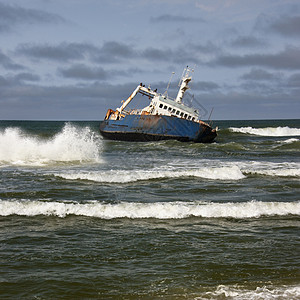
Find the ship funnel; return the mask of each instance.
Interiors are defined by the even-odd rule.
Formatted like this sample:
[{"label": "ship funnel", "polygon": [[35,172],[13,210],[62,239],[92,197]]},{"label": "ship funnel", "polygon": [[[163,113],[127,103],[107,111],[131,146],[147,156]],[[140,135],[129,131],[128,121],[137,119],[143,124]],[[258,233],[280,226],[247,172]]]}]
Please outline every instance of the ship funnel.
[{"label": "ship funnel", "polygon": [[194,71],[187,66],[184,70],[182,76],[178,85],[179,86],[180,86],[177,96],[175,100],[178,103],[182,103],[182,99],[184,95],[184,94],[189,88],[188,83],[192,80],[192,76],[191,78],[190,74],[192,72]]}]

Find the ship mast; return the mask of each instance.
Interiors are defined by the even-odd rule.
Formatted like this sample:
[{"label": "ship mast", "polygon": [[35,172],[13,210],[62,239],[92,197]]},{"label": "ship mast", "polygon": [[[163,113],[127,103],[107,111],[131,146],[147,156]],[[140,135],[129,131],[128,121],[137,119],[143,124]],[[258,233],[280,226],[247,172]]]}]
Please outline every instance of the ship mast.
[{"label": "ship mast", "polygon": [[188,83],[192,80],[192,76],[191,78],[190,73],[195,71],[187,66],[184,70],[181,78],[179,82],[178,86],[180,86],[180,88],[178,92],[177,96],[175,100],[178,103],[182,103],[182,99],[184,95],[184,94],[189,88]]}]

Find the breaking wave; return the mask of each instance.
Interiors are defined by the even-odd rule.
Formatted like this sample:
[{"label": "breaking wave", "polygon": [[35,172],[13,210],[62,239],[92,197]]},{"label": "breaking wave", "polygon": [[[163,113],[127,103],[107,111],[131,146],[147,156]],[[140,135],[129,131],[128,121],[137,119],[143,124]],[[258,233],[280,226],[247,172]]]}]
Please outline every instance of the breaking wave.
[{"label": "breaking wave", "polygon": [[44,165],[53,162],[89,161],[98,162],[102,162],[99,153],[99,148],[101,148],[100,139],[96,137],[89,127],[81,128],[67,123],[62,130],[51,139],[46,140],[38,137],[26,134],[18,128],[7,128],[3,131],[0,131],[0,164],[2,163],[18,165],[35,165],[33,166]]},{"label": "breaking wave", "polygon": [[261,161],[263,162],[252,162],[244,163],[240,164],[240,168],[244,174],[255,174],[271,176],[286,177],[300,177],[300,164],[298,163],[277,163],[265,162]]},{"label": "breaking wave", "polygon": [[133,203],[123,202],[116,204],[105,204],[94,201],[85,204],[73,203],[51,202],[23,200],[21,201],[12,201],[0,200],[0,216],[7,216],[12,215],[33,216],[42,215],[64,217],[71,215],[94,217],[103,219],[126,218],[138,219],[143,218],[170,219],[181,219],[191,217],[216,218],[235,218],[239,219],[246,218],[258,218],[264,216],[271,216],[300,215],[300,202],[268,202],[254,201],[242,203],[211,203],[198,201],[192,202],[167,202],[145,203]]},{"label": "breaking wave", "polygon": [[258,287],[254,290],[246,289],[241,287],[235,286],[231,286],[219,285],[215,291],[204,292],[202,296],[194,298],[195,300],[206,299],[227,299],[246,300],[251,299],[255,300],[264,299],[268,300],[269,299],[299,299],[300,295],[300,286],[284,286],[280,287],[268,286]]},{"label": "breaking wave", "polygon": [[55,176],[70,180],[88,180],[97,182],[108,183],[126,183],[140,181],[144,180],[159,179],[169,178],[192,177],[198,177],[207,179],[224,180],[237,180],[245,178],[245,177],[237,166],[230,166],[226,167],[219,167],[205,168],[185,170],[171,170],[173,169],[165,170],[160,169],[156,170],[116,170],[102,171],[67,173],[58,173],[54,174]]},{"label": "breaking wave", "polygon": [[256,169],[258,170],[254,170],[244,171],[246,172],[254,174],[265,175],[270,176],[289,177],[300,177],[300,169],[276,169],[262,170]]},{"label": "breaking wave", "polygon": [[299,139],[295,138],[292,138],[285,140],[279,143],[286,144],[290,144],[294,143],[299,142]]},{"label": "breaking wave", "polygon": [[232,127],[228,129],[231,130],[229,131],[240,133],[257,135],[262,136],[279,136],[277,137],[284,136],[300,136],[300,130],[299,128],[281,127],[272,127],[260,128],[244,127],[238,128]]},{"label": "breaking wave", "polygon": [[236,165],[219,167],[215,166],[211,167],[195,168],[186,170],[178,168],[142,170],[141,169],[129,170],[120,170],[116,169],[103,171],[88,171],[84,172],[80,171],[72,171],[65,173],[55,173],[54,176],[69,180],[84,180],[102,183],[130,183],[140,181],[163,179],[172,179],[193,177],[214,180],[240,180],[246,178],[247,175],[252,174],[282,177],[300,177],[300,167],[298,163],[281,163],[259,162],[253,162],[241,163],[237,162]]}]

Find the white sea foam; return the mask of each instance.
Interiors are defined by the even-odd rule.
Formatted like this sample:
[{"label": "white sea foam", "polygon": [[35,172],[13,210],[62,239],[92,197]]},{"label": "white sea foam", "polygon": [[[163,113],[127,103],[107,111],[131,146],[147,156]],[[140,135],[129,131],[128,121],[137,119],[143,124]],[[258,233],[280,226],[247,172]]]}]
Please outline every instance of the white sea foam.
[{"label": "white sea foam", "polygon": [[284,286],[278,287],[268,286],[258,287],[254,290],[246,289],[236,286],[231,286],[219,285],[215,291],[211,292],[205,292],[203,296],[197,297],[196,296],[195,300],[206,299],[226,299],[247,300],[251,299],[252,300],[260,300],[265,299],[263,300],[280,299],[289,299],[287,300],[296,299],[300,299],[300,286]]},{"label": "white sea foam", "polygon": [[300,177],[300,164],[298,163],[287,162],[283,163],[278,163],[266,162],[262,161],[260,162],[254,162],[240,163],[239,166],[244,174],[255,174],[271,176],[286,177]]},{"label": "white sea foam", "polygon": [[220,180],[237,180],[245,178],[240,169],[236,166],[226,166],[222,167],[206,167],[202,168],[185,170],[175,169],[164,169],[142,170],[117,170],[85,172],[61,173],[57,173],[53,175],[66,179],[71,180],[88,180],[97,182],[110,183],[126,183],[139,181],[144,180],[170,178],[193,177],[197,177],[209,179]]},{"label": "white sea foam", "polygon": [[261,128],[243,127],[239,128],[231,127],[232,128],[228,128],[233,132],[236,132],[241,133],[250,134],[262,136],[300,136],[300,130],[299,128],[281,127],[271,127]]},{"label": "white sea foam", "polygon": [[300,169],[272,169],[268,170],[251,170],[250,173],[264,175],[271,176],[288,177],[300,177]]},{"label": "white sea foam", "polygon": [[291,144],[299,141],[299,139],[295,138],[291,138],[280,142],[279,143],[287,144]]},{"label": "white sea foam", "polygon": [[26,135],[25,133],[18,128],[6,128],[4,131],[0,132],[0,163],[3,164],[26,165],[44,165],[50,162],[93,161],[98,162],[102,161],[99,154],[100,144],[100,140],[96,138],[93,132],[88,127],[82,128],[70,124],[66,124],[62,130],[51,139],[46,140],[33,136]]},{"label": "white sea foam", "polygon": [[0,216],[19,215],[27,216],[46,215],[51,215],[60,217],[64,217],[68,215],[73,215],[95,217],[103,219],[126,218],[130,218],[134,219],[139,218],[176,219],[187,218],[193,216],[207,218],[217,218],[226,217],[235,218],[239,219],[244,218],[258,218],[262,216],[270,216],[277,215],[282,216],[291,214],[296,215],[300,215],[300,202],[268,202],[254,201],[242,203],[213,203],[196,201],[194,202],[167,202],[145,203],[135,203],[123,202],[116,204],[105,204],[94,201],[85,204],[73,203],[53,202],[22,200],[24,201],[12,201],[0,200]]}]

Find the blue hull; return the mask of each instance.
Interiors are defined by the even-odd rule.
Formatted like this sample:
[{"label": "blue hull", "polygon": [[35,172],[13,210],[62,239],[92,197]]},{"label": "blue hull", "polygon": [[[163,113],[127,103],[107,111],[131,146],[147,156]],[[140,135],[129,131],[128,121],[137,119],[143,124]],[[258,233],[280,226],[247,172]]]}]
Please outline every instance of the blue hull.
[{"label": "blue hull", "polygon": [[101,122],[100,127],[100,132],[104,138],[115,140],[134,141],[154,141],[174,139],[180,141],[187,142],[191,141],[196,142],[208,143],[213,141],[217,135],[215,130],[205,123],[198,123],[184,119],[176,118],[178,117],[159,115],[126,115],[122,120],[106,120]]}]

